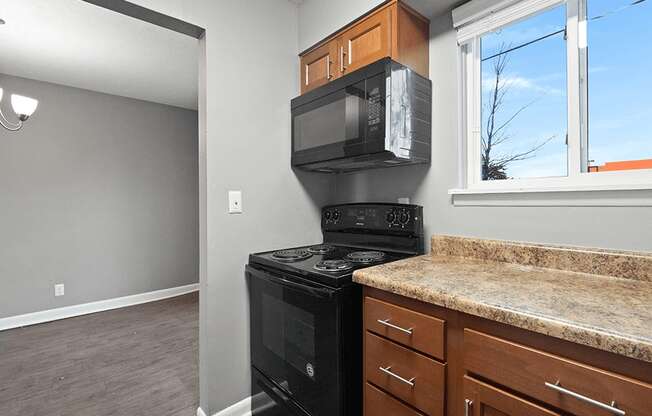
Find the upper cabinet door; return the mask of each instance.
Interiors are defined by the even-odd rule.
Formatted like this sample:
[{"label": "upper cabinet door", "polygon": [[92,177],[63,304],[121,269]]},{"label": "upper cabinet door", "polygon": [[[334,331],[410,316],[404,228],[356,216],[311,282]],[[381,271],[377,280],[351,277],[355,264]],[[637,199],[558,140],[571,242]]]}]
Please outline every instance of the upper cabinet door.
[{"label": "upper cabinet door", "polygon": [[345,74],[367,65],[385,57],[391,56],[391,7],[387,7],[366,18],[349,29],[342,34],[342,44],[340,48],[340,71]]},{"label": "upper cabinet door", "polygon": [[339,43],[338,39],[334,39],[315,49],[301,57],[301,94],[327,83],[340,75],[339,69],[338,50]]}]

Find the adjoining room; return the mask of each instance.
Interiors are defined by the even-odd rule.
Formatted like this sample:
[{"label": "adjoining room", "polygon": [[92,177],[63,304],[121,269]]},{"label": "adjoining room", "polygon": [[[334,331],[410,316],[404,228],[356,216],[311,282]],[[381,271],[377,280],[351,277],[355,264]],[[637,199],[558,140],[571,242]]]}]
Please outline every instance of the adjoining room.
[{"label": "adjoining room", "polygon": [[33,415],[174,414],[193,413],[198,406],[199,248],[199,163],[198,72],[200,46],[198,39],[84,1],[12,0],[2,3],[0,33],[0,78],[2,122],[0,129],[0,283],[0,415]]}]

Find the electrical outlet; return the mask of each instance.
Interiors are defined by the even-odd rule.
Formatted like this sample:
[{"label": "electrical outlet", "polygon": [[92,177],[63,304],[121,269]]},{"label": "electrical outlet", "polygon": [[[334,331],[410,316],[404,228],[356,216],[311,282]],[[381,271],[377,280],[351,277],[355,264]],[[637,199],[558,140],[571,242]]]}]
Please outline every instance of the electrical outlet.
[{"label": "electrical outlet", "polygon": [[55,297],[64,296],[65,292],[65,288],[64,284],[55,284],[54,289],[54,293]]},{"label": "electrical outlet", "polygon": [[228,191],[229,213],[231,214],[242,213],[242,191]]}]

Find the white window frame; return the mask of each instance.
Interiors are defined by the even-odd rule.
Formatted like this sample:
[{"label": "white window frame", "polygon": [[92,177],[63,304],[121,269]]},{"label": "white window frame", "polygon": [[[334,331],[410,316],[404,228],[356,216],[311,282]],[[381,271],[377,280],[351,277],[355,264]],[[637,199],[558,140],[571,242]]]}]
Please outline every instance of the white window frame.
[{"label": "white window frame", "polygon": [[[485,16],[463,25],[457,29],[459,58],[460,118],[459,136],[462,168],[460,172],[459,188],[449,190],[449,194],[480,194],[534,192],[597,191],[608,190],[637,190],[652,189],[652,169],[624,171],[586,172],[588,153],[587,123],[588,117],[585,111],[588,95],[584,74],[586,70],[586,58],[587,26],[585,18],[586,0],[521,0],[516,3],[512,0],[510,5],[501,9],[488,10]],[[566,21],[567,49],[568,168],[568,176],[484,181],[481,177],[481,65],[480,39],[484,35],[500,28],[566,3],[567,17]]]}]

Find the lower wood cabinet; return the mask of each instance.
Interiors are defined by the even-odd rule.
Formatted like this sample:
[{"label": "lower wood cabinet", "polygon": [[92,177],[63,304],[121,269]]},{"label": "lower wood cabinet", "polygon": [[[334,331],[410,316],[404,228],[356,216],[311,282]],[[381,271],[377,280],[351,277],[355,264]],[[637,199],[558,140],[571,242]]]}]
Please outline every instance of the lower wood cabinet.
[{"label": "lower wood cabinet", "polygon": [[623,414],[634,416],[652,415],[652,385],[535,349],[470,329],[464,329],[464,368],[469,372],[481,376],[540,401],[578,416],[613,415]]},{"label": "lower wood cabinet", "polygon": [[388,394],[368,383],[366,383],[364,393],[364,416],[377,416],[381,415],[394,416],[424,416],[423,414],[400,402]]},{"label": "lower wood cabinet", "polygon": [[514,395],[501,390],[488,384],[481,382],[464,375],[464,396],[465,416],[561,416],[561,414],[546,409]]},{"label": "lower wood cabinet", "polygon": [[366,380],[425,413],[432,416],[444,416],[445,365],[418,353],[368,332],[365,335],[365,374]]},{"label": "lower wood cabinet", "polygon": [[364,317],[364,411],[365,416],[613,416],[652,416],[652,364],[539,334],[370,288],[365,288],[363,301]]},{"label": "lower wood cabinet", "polygon": [[389,339],[397,343],[443,361],[445,357],[445,347],[444,343],[445,325],[444,321],[425,314],[420,313],[369,297],[364,299],[365,319],[365,327],[371,332]]}]

